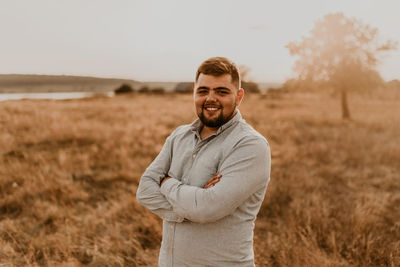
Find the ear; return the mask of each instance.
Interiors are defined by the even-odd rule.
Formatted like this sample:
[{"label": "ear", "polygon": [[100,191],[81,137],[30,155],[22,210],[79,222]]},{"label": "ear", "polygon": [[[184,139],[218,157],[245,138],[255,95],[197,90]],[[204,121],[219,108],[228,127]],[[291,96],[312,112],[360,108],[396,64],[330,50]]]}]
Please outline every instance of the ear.
[{"label": "ear", "polygon": [[239,106],[244,96],[244,90],[243,88],[239,88],[237,95],[238,100],[237,105],[238,106]]}]

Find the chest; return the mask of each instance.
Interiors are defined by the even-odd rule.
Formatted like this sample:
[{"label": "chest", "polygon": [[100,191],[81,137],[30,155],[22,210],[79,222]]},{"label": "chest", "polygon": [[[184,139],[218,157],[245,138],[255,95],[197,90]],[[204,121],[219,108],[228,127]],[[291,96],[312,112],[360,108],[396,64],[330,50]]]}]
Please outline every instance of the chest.
[{"label": "chest", "polygon": [[169,172],[170,176],[175,178],[186,184],[201,187],[205,185],[208,180],[216,174],[223,159],[223,145],[218,139],[214,139],[207,142],[200,142],[196,143],[196,140],[192,139],[193,140],[182,140],[178,143],[174,144],[172,154],[172,159]]}]

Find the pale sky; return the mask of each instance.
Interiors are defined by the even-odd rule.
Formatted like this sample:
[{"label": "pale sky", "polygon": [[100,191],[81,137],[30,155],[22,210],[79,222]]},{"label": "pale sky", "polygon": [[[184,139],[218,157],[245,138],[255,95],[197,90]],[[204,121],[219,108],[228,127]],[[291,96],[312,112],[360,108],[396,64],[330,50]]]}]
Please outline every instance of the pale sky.
[{"label": "pale sky", "polygon": [[[285,46],[289,41],[298,40],[312,29],[314,21],[328,13],[343,12],[346,16],[358,18],[374,27],[378,28],[382,38],[400,41],[400,0],[266,0],[262,1],[248,0],[196,0],[53,0],[0,0],[0,73],[85,75],[90,76],[124,78],[135,79],[141,81],[192,81],[198,65],[210,56],[227,56],[239,65],[243,64],[251,68],[250,77],[256,82],[281,82],[294,76],[292,68],[295,59],[291,57]],[[400,47],[389,54],[382,60],[379,70],[385,80],[400,79]]]}]

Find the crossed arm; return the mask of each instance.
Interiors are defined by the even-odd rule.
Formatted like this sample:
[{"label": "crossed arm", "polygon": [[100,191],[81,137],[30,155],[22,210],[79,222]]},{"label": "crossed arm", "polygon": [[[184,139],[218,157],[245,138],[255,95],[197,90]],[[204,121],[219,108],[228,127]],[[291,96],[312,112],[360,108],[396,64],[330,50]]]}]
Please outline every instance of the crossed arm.
[{"label": "crossed arm", "polygon": [[140,180],[136,194],[136,196],[138,203],[144,206],[164,220],[175,222],[181,222],[185,219],[174,211],[172,206],[160,191],[160,183],[162,178],[164,178],[170,167],[172,157],[171,156],[172,145],[171,144],[171,138],[168,137],[161,151],[158,155],[145,171]]},{"label": "crossed arm", "polygon": [[168,171],[171,158],[168,159],[168,138],[166,144],[159,155],[146,171],[140,182],[137,194],[138,202],[150,209],[152,212],[169,221],[182,222],[184,218],[194,222],[203,223],[215,221],[232,213],[237,207],[258,190],[265,188],[269,180],[270,170],[270,153],[268,144],[263,139],[251,139],[243,142],[236,146],[227,158],[222,162],[220,170],[220,176],[215,176],[210,179],[203,188],[183,184],[177,179],[173,177],[168,177],[162,181],[161,188],[159,183]]},{"label": "crossed arm", "polygon": [[[176,213],[170,203],[160,191],[160,182],[164,183],[168,178],[164,176],[169,170],[172,158],[171,153],[172,146],[171,143],[171,138],[169,137],[158,155],[145,171],[140,180],[136,194],[136,196],[138,203],[144,206],[164,220],[175,222],[183,222],[184,217]],[[215,185],[219,180],[221,176],[214,175],[206,184],[204,188],[209,188]]]},{"label": "crossed arm", "polygon": [[160,188],[160,192],[164,195],[177,214],[193,222],[204,223],[213,222],[233,213],[236,209],[252,195],[258,191],[265,190],[270,177],[270,154],[269,147],[265,140],[258,138],[256,139],[248,139],[236,145],[227,157],[221,163],[219,172],[223,177],[219,180],[216,178],[210,180],[210,186],[206,188],[202,188],[195,186],[187,185],[172,177],[167,179]]},{"label": "crossed arm", "polygon": [[[207,181],[203,188],[206,189],[213,187],[216,183],[218,183],[220,179],[222,176],[222,175],[218,173],[216,174]],[[172,178],[167,176],[168,177],[164,177],[161,181],[160,187],[163,183],[170,178]]]}]

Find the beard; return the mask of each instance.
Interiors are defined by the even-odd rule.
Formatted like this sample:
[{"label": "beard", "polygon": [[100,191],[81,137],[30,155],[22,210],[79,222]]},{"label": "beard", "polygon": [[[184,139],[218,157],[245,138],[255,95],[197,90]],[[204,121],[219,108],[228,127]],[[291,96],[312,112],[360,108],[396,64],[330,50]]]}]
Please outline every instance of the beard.
[{"label": "beard", "polygon": [[[227,122],[233,117],[236,110],[234,107],[231,113],[227,116],[224,116],[223,113],[223,109],[224,108],[220,107],[220,113],[216,118],[210,119],[206,118],[204,114],[205,105],[204,104],[201,112],[198,117],[203,124],[204,125],[211,128],[218,128],[225,124]],[[236,107],[236,101],[235,103],[235,107]]]},{"label": "beard", "polygon": [[199,118],[203,124],[204,125],[211,128],[218,128],[223,125],[223,124],[227,122],[224,118],[224,117],[221,111],[220,115],[217,118],[213,119],[207,119],[204,115],[204,114],[203,110],[199,116]]}]

